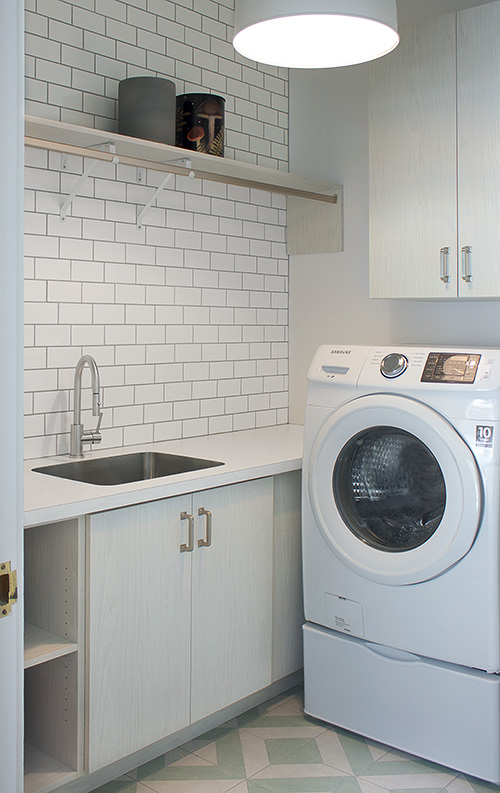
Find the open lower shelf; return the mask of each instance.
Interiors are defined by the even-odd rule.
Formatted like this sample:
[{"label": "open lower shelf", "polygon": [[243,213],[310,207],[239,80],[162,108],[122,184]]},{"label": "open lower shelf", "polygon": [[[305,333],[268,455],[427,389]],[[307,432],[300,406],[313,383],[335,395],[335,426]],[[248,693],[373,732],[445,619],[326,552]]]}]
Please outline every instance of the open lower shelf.
[{"label": "open lower shelf", "polygon": [[24,669],[77,651],[78,647],[77,643],[43,629],[37,626],[26,623],[24,634]]},{"label": "open lower shelf", "polygon": [[24,779],[24,793],[34,793],[57,785],[63,781],[67,781],[72,776],[76,776],[77,772],[69,767],[61,763],[25,742],[24,755],[25,770]]}]

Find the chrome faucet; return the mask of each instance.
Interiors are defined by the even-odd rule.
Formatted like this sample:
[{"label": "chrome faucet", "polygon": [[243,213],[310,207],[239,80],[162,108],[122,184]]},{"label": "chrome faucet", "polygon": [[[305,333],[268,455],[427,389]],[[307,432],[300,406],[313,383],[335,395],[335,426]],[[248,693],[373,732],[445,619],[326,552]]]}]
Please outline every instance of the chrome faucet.
[{"label": "chrome faucet", "polygon": [[[100,395],[100,384],[98,368],[96,363],[93,357],[89,355],[83,355],[76,365],[74,381],[74,409],[73,422],[70,433],[70,457],[83,458],[83,443],[98,444],[101,440],[100,428],[102,417]],[[85,431],[81,419],[81,403],[82,373],[86,363],[89,367],[92,380],[92,414],[99,417],[95,430]]]}]

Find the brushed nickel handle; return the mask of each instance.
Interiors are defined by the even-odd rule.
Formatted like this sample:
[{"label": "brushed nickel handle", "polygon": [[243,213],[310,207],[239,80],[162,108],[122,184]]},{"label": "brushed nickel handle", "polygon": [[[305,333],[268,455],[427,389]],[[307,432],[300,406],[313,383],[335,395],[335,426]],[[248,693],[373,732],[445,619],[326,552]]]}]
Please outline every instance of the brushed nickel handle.
[{"label": "brushed nickel handle", "polygon": [[181,512],[180,517],[181,521],[188,520],[188,542],[180,545],[180,552],[189,552],[193,551],[194,545],[194,516],[186,512]]},{"label": "brushed nickel handle", "polygon": [[205,539],[198,539],[198,547],[210,547],[212,540],[212,515],[210,511],[202,507],[200,507],[198,511],[199,516],[206,515],[206,532]]},{"label": "brushed nickel handle", "polygon": [[467,245],[462,248],[462,280],[468,283],[472,282],[471,265],[471,254],[472,246]]},{"label": "brushed nickel handle", "polygon": [[440,280],[445,283],[450,283],[449,268],[449,263],[450,247],[445,246],[440,249]]}]

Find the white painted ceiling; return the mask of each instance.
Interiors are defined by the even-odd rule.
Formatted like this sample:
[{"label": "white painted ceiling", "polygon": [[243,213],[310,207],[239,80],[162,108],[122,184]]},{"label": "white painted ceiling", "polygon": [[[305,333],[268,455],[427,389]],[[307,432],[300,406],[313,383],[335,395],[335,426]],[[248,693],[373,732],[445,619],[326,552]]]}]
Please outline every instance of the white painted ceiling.
[{"label": "white painted ceiling", "polygon": [[413,22],[447,13],[485,4],[495,0],[397,0],[398,18],[398,24],[404,24]]}]

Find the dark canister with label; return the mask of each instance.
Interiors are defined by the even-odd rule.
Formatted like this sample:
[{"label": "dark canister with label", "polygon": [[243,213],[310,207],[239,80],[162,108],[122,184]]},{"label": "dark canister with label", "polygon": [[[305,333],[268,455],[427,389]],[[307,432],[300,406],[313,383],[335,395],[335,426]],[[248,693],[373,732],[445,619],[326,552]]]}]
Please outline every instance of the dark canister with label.
[{"label": "dark canister with label", "polygon": [[118,130],[120,134],[171,145],[175,145],[175,99],[176,89],[174,81],[163,78],[145,76],[125,79],[119,83],[118,124]]},{"label": "dark canister with label", "polygon": [[223,156],[224,150],[224,112],[225,98],[209,94],[194,94],[177,95],[176,120],[176,145],[180,147],[217,156]]}]

